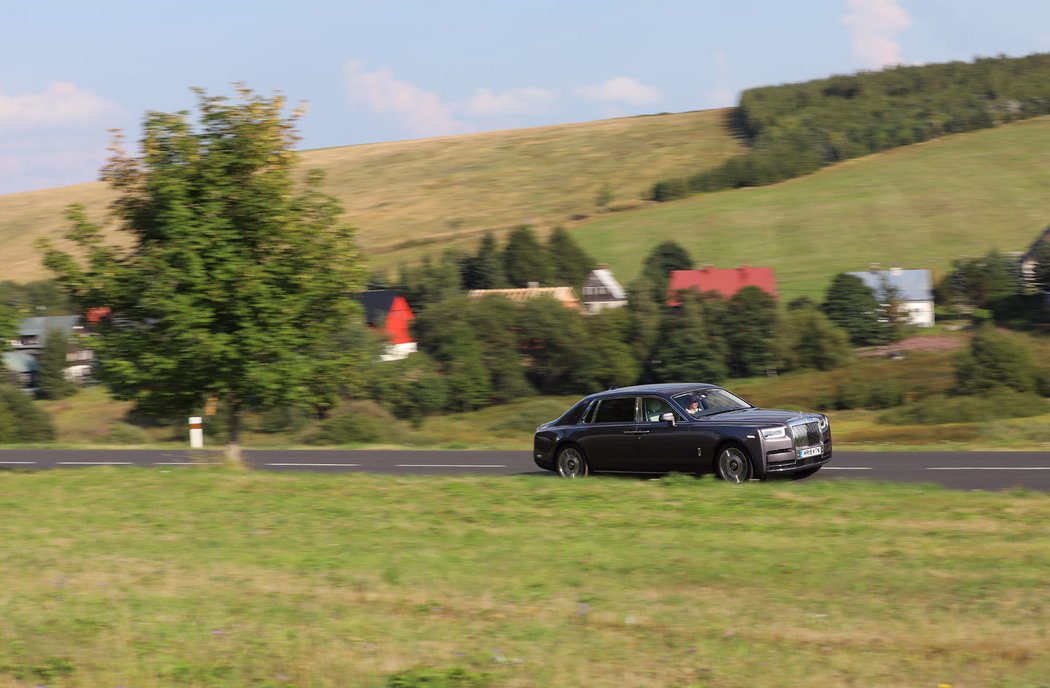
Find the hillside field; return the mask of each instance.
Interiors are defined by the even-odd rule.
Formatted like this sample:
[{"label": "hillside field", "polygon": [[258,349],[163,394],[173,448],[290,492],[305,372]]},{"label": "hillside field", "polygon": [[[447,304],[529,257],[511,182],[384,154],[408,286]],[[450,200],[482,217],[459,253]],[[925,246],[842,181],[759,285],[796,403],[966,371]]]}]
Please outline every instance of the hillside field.
[{"label": "hillside field", "polygon": [[949,137],[841,163],[813,174],[771,186],[718,192],[599,218],[576,227],[572,235],[600,261],[608,263],[625,285],[637,276],[646,253],[661,241],[673,240],[687,247],[697,264],[724,268],[742,265],[774,267],[784,300],[804,295],[819,300],[834,273],[869,269],[870,263],[932,269],[941,276],[957,256],[983,254],[994,247],[1002,251],[1024,251],[1050,221],[1050,116]]},{"label": "hillside field", "polygon": [[[441,250],[458,239],[459,245],[472,248],[480,233],[490,228],[501,232],[525,222],[545,230],[576,217],[643,204],[654,179],[687,173],[706,163],[714,165],[742,149],[725,128],[726,109],[693,112],[637,117],[429,139],[361,145],[303,152],[303,168],[319,168],[327,174],[327,189],[343,203],[347,220],[358,228],[360,241],[375,266],[389,266]],[[63,209],[71,203],[85,204],[93,218],[102,219],[111,196],[105,184],[91,184],[0,196],[0,239],[4,260],[0,280],[26,281],[47,276],[32,245],[38,236],[59,237],[64,231]],[[599,196],[607,187],[607,206],[599,207]]]},{"label": "hillside field", "polygon": [[649,481],[609,478],[574,482],[532,477],[494,479],[341,475],[281,475],[177,467],[171,470],[116,469],[0,473],[1,577],[0,686],[313,686],[507,688],[534,686],[956,686],[1039,686],[1050,673],[1047,639],[1050,496],[1029,492],[965,493],[932,487],[838,480],[737,486],[690,478]]}]

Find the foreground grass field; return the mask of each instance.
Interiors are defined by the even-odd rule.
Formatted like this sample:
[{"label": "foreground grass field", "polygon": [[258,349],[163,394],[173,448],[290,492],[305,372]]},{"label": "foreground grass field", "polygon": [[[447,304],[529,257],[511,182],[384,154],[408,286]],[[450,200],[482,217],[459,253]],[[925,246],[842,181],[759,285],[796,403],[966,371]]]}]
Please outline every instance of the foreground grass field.
[{"label": "foreground grass field", "polygon": [[[545,230],[576,217],[636,206],[648,196],[653,180],[692,172],[699,165],[714,165],[742,149],[724,127],[725,109],[628,118],[420,140],[372,144],[303,152],[303,167],[323,169],[327,175],[326,189],[342,201],[347,219],[359,229],[360,242],[375,266],[389,266],[458,244],[473,248],[481,231],[492,229],[501,231],[522,223],[532,223]],[[40,236],[60,237],[64,230],[63,209],[72,202],[87,205],[91,216],[101,219],[111,195],[102,183],[0,196],[0,241],[4,246],[4,269],[0,279],[23,281],[47,277],[32,243]]]},{"label": "foreground grass field", "polygon": [[[0,686],[682,686],[1037,686],[1050,677],[1050,589],[1048,585],[1050,496],[1026,493],[958,493],[935,488],[840,481],[730,486],[713,481],[597,479],[574,483],[539,478],[459,479],[250,474],[201,469],[165,471],[88,469],[30,474],[0,472],[0,576]],[[448,679],[447,683],[424,683],[422,675]]]},{"label": "foreground grass field", "polygon": [[821,300],[825,287],[837,272],[867,269],[870,263],[932,269],[941,275],[958,256],[983,254],[996,246],[1003,251],[1024,251],[1050,221],[1050,196],[1043,192],[1050,183],[1050,118],[1043,117],[997,128],[941,139],[851,161],[774,186],[715,193],[594,220],[574,229],[574,237],[598,259],[608,263],[625,285],[639,274],[641,262],[652,247],[669,238],[686,246],[697,263],[725,267],[745,265],[774,267],[783,299],[804,296]]}]

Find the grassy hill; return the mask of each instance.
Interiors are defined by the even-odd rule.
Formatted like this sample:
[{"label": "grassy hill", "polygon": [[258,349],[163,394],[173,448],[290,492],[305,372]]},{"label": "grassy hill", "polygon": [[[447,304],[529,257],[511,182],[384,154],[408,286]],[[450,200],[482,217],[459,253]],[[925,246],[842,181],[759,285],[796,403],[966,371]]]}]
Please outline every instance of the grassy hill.
[{"label": "grassy hill", "polygon": [[[324,169],[328,177],[327,189],[343,202],[349,221],[359,228],[361,241],[373,264],[386,267],[448,246],[453,239],[471,247],[479,233],[487,229],[503,230],[527,221],[543,229],[600,211],[598,196],[607,187],[610,199],[607,208],[622,209],[641,204],[655,179],[692,172],[699,162],[714,165],[742,149],[724,128],[725,109],[696,112],[629,118],[421,140],[372,144],[308,151],[303,154],[304,167]],[[0,279],[29,280],[46,276],[32,243],[38,236],[60,236],[64,227],[63,210],[69,203],[82,203],[100,219],[111,194],[103,184],[91,184],[0,196],[0,243],[3,247],[4,267]]]},{"label": "grassy hill", "polygon": [[1045,117],[950,137],[846,162],[802,178],[767,187],[719,192],[596,219],[572,229],[577,240],[598,259],[609,264],[625,283],[637,276],[645,254],[658,243],[671,238],[688,248],[697,263],[729,268],[742,264],[774,267],[784,298],[806,295],[819,297],[835,272],[865,269],[873,262],[944,271],[956,256],[983,253],[995,246],[1004,251],[1023,250],[1050,221],[1050,118]]}]

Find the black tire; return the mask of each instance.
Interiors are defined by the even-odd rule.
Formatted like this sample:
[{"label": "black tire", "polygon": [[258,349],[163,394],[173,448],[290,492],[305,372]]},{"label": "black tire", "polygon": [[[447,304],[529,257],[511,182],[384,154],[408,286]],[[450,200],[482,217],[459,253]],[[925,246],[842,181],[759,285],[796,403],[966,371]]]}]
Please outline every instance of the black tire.
[{"label": "black tire", "polygon": [[754,476],[754,468],[750,457],[746,449],[740,445],[735,443],[725,445],[721,447],[715,462],[715,469],[719,478],[727,482],[736,483],[748,482]]},{"label": "black tire", "polygon": [[555,470],[562,477],[568,479],[581,479],[589,476],[589,466],[587,462],[582,449],[575,445],[566,445],[559,450],[555,462]]},{"label": "black tire", "polygon": [[821,466],[817,466],[811,467],[790,474],[790,478],[793,480],[801,480],[810,477],[815,474],[820,470]]}]

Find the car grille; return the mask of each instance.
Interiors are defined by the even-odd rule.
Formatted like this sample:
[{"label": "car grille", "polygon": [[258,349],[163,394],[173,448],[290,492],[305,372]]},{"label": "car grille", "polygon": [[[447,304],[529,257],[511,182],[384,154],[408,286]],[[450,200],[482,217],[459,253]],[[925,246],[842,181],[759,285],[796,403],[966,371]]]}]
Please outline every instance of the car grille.
[{"label": "car grille", "polygon": [[789,426],[792,434],[794,447],[808,447],[821,444],[822,440],[819,424],[816,420],[804,423]]}]

